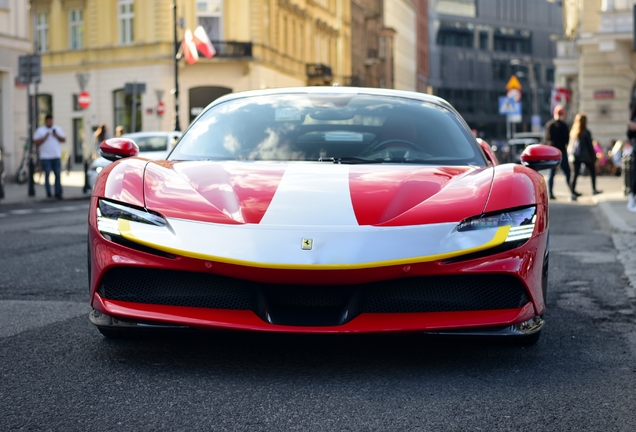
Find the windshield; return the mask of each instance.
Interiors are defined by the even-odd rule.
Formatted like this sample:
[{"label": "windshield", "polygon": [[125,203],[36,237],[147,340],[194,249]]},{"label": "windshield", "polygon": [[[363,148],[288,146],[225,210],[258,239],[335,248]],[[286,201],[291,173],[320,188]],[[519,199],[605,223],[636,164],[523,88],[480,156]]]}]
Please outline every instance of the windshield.
[{"label": "windshield", "polygon": [[462,165],[468,164],[484,166],[485,161],[474,140],[455,113],[436,104],[396,97],[348,94],[280,94],[237,99],[220,104],[203,113],[183,136],[169,157],[170,160],[265,160],[288,161],[330,161],[346,163],[416,163]]}]

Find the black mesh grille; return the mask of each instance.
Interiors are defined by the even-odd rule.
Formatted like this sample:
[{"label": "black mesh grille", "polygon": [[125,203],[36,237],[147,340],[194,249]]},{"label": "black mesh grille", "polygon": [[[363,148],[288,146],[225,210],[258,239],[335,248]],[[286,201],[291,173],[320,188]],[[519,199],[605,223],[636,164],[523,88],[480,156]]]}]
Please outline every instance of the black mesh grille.
[{"label": "black mesh grille", "polygon": [[[508,275],[469,275],[414,277],[357,285],[275,285],[240,280],[211,274],[126,267],[110,269],[102,279],[98,292],[105,299],[125,301],[139,303],[241,310],[252,310],[267,321],[291,325],[336,325],[348,321],[363,312],[380,313],[435,312],[510,309],[522,306],[530,300],[523,285],[516,277]],[[302,315],[315,317],[315,324],[309,324],[301,319]],[[325,324],[320,317],[323,313],[329,315],[331,324]]]},{"label": "black mesh grille", "polygon": [[363,312],[436,312],[507,309],[520,307],[530,300],[521,282],[514,277],[507,275],[460,275],[456,276],[437,276],[402,279],[375,284],[365,291]]},{"label": "black mesh grille", "polygon": [[123,267],[109,270],[103,278],[98,291],[103,298],[130,302],[167,305],[240,310],[249,310],[253,308],[254,291],[249,282],[231,278],[200,273]]}]

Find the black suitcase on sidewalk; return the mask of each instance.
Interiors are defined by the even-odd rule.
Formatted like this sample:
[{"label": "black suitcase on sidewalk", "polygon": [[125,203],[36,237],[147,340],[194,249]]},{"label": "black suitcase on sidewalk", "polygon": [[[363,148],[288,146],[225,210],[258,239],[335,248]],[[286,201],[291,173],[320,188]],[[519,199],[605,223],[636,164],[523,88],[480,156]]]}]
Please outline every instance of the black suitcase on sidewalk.
[{"label": "black suitcase on sidewalk", "polygon": [[632,160],[632,154],[622,155],[622,165],[623,187],[623,191],[625,195],[630,194],[630,186],[633,173]]}]

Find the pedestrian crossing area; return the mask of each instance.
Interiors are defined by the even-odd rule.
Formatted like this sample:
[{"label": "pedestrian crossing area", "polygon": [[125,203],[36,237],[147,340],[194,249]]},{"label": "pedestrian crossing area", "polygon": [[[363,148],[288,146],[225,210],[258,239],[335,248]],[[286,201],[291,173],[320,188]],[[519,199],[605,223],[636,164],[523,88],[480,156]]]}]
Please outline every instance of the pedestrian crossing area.
[{"label": "pedestrian crossing area", "polygon": [[90,204],[82,203],[84,204],[49,207],[41,208],[33,208],[19,209],[7,210],[3,211],[0,207],[0,218],[5,218],[15,216],[20,216],[40,214],[53,214],[61,212],[84,212],[88,210]]}]

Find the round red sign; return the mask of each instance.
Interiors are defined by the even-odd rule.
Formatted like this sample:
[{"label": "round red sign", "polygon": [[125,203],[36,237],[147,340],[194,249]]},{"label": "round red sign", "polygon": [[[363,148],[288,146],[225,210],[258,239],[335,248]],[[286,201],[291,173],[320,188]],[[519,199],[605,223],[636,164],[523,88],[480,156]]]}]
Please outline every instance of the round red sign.
[{"label": "round red sign", "polygon": [[78,105],[83,109],[85,109],[89,107],[91,102],[90,94],[86,91],[82,91],[78,96]]},{"label": "round red sign", "polygon": [[164,103],[160,101],[157,106],[157,114],[161,116],[162,115],[165,113],[165,107]]}]

